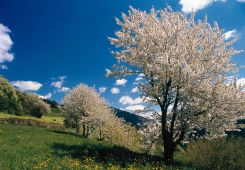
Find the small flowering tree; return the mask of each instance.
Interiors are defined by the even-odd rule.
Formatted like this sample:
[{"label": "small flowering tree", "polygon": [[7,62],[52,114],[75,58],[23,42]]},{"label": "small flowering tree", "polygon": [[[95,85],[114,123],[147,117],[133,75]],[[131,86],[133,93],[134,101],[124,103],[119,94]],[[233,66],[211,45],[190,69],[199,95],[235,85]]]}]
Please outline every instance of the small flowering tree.
[{"label": "small flowering tree", "polygon": [[164,160],[173,160],[173,154],[177,145],[187,140],[191,134],[195,136],[195,130],[205,130],[204,137],[211,139],[216,137],[225,135],[225,130],[233,130],[237,129],[235,124],[237,120],[243,117],[244,103],[244,86],[238,85],[235,78],[231,82],[230,77],[235,75],[239,70],[231,60],[232,56],[241,52],[228,47],[238,40],[238,37],[228,43],[225,40],[224,30],[220,30],[216,21],[213,28],[207,21],[207,18],[203,21],[194,22],[194,11],[188,19],[187,15],[180,12],[173,12],[169,5],[167,9],[156,11],[153,7],[149,14],[130,7],[129,15],[122,13],[123,22],[116,18],[117,24],[122,28],[115,33],[118,38],[113,38],[109,37],[111,44],[119,47],[119,51],[112,51],[112,53],[118,61],[111,70],[107,70],[107,76],[119,78],[129,75],[136,74],[143,74],[144,81],[139,84],[139,89],[144,100],[149,103],[149,107],[156,105],[161,110],[158,117],[164,149]]},{"label": "small flowering tree", "polygon": [[[67,118],[73,119],[76,123],[76,134],[79,135],[79,129],[82,128],[82,136],[92,138],[94,138],[95,135],[98,140],[106,140],[114,144],[123,146],[127,146],[126,136],[128,136],[126,130],[128,127],[125,123],[123,119],[119,118],[115,115],[114,111],[105,99],[101,97],[99,93],[97,93],[95,89],[88,86],[84,84],[80,84],[68,92],[63,99],[62,102],[63,115]],[[135,131],[131,130],[131,134],[136,133]]]},{"label": "small flowering tree", "polygon": [[146,153],[154,154],[156,150],[156,146],[158,141],[161,136],[161,124],[159,120],[159,116],[158,115],[154,115],[153,114],[152,119],[148,120],[150,121],[145,122],[142,124],[140,129],[139,130],[140,135],[141,133],[141,137],[140,139],[142,147],[142,151]]},{"label": "small flowering tree", "polygon": [[98,113],[99,108],[100,106],[98,102],[100,97],[98,93],[96,92],[94,88],[88,87],[88,86],[84,84],[80,84],[68,92],[62,100],[63,110],[63,114],[66,118],[70,118],[74,120],[76,124],[76,134],[79,135],[79,129],[81,128],[80,125],[82,126],[82,136],[88,136],[89,131],[88,126],[92,124],[90,123],[96,121],[91,119],[93,119],[95,114]]}]

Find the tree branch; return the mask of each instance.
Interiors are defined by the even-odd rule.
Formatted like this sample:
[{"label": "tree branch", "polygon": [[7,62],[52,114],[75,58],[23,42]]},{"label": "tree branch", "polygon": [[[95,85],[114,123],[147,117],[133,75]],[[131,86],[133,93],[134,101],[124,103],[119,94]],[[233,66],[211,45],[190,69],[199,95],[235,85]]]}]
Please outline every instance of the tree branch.
[{"label": "tree branch", "polygon": [[177,87],[177,92],[174,105],[173,108],[173,114],[171,122],[170,132],[173,137],[174,125],[175,121],[177,112],[177,108],[179,100],[179,87]]}]

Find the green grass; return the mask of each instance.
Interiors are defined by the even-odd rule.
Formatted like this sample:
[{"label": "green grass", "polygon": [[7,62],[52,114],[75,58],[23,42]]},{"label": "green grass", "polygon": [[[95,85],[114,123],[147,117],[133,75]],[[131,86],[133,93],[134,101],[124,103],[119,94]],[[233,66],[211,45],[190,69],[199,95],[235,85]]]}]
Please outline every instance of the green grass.
[{"label": "green grass", "polygon": [[[61,117],[58,113],[60,112],[57,112],[58,111],[52,109],[52,112],[47,115],[45,115],[40,118],[36,118],[32,116],[25,115],[21,116],[12,115],[7,113],[1,112],[0,113],[0,119],[3,118],[13,118],[24,119],[28,119],[40,121],[48,123],[52,123],[59,124],[63,125],[64,117]],[[53,112],[54,110],[55,112]]]},{"label": "green grass", "polygon": [[149,170],[158,169],[188,169],[190,168],[177,165],[167,166],[161,163],[161,157],[147,155],[134,152],[122,147],[114,146],[108,143],[85,139],[80,137],[76,137],[73,133],[48,129],[32,126],[26,126],[7,124],[0,122],[0,165],[1,169],[18,170],[49,169],[76,170],[94,169],[92,170],[101,169],[108,169],[112,170],[123,169],[131,170],[136,169],[145,169]]},{"label": "green grass", "polygon": [[47,114],[49,115],[46,116],[56,117],[60,117],[61,116],[60,113],[61,115],[61,110],[58,108],[51,108],[51,112]]}]

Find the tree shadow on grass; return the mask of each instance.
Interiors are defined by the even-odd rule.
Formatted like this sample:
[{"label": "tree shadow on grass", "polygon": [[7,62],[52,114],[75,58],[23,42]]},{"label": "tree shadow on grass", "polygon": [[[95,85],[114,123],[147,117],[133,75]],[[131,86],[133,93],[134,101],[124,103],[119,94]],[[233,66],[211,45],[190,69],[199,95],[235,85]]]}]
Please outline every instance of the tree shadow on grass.
[{"label": "tree shadow on grass", "polygon": [[54,150],[53,154],[54,154],[61,157],[68,156],[77,159],[83,160],[87,158],[92,158],[95,162],[105,164],[110,163],[116,165],[118,165],[123,168],[128,164],[138,163],[139,164],[143,166],[147,164],[157,164],[162,162],[162,157],[156,156],[152,156],[147,154],[143,154],[131,151],[123,147],[117,146],[113,146],[101,144],[92,144],[88,142],[80,145],[68,145],[61,143],[52,143],[54,144],[50,146]]},{"label": "tree shadow on grass", "polygon": [[60,130],[48,129],[47,131],[60,134],[67,134],[76,136],[74,133],[66,131]]},{"label": "tree shadow on grass", "polygon": [[47,131],[59,134],[62,134],[74,136],[74,137],[79,138],[87,139],[88,138],[81,136],[83,135],[77,135],[73,132],[71,132],[60,130],[48,129]]}]

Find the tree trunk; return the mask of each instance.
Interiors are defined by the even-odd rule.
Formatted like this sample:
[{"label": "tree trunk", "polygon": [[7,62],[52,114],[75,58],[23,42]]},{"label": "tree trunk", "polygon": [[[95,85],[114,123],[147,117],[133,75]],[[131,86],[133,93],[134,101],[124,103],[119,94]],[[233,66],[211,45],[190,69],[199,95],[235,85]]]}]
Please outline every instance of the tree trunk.
[{"label": "tree trunk", "polygon": [[82,136],[85,137],[86,135],[86,127],[84,123],[82,125],[83,131],[82,132]]},{"label": "tree trunk", "polygon": [[99,139],[100,141],[104,140],[104,136],[102,132],[103,126],[103,122],[101,122],[99,129]]},{"label": "tree trunk", "polygon": [[103,141],[104,139],[101,128],[99,131],[99,139],[97,140]]},{"label": "tree trunk", "polygon": [[78,123],[78,119],[75,120],[76,124],[76,136],[80,135],[79,134],[79,128],[80,128]]},{"label": "tree trunk", "polygon": [[164,147],[164,161],[168,164],[172,162],[173,160],[173,155],[176,147],[174,143],[172,138],[173,138],[169,132],[165,131],[163,134],[162,139],[163,139]]}]

